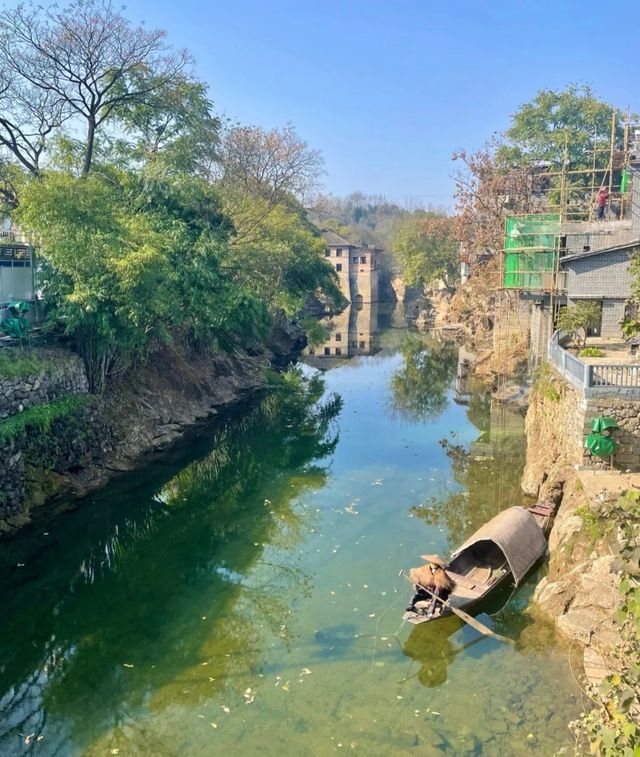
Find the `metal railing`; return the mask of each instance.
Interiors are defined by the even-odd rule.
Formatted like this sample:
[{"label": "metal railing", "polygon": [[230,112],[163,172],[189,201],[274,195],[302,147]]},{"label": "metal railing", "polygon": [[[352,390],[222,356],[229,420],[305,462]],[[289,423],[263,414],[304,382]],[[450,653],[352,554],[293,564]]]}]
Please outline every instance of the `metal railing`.
[{"label": "metal railing", "polygon": [[598,365],[588,364],[566,351],[559,342],[563,332],[556,331],[548,343],[548,360],[568,381],[581,389],[587,394],[612,393],[640,393],[640,365],[628,364],[602,364]]}]

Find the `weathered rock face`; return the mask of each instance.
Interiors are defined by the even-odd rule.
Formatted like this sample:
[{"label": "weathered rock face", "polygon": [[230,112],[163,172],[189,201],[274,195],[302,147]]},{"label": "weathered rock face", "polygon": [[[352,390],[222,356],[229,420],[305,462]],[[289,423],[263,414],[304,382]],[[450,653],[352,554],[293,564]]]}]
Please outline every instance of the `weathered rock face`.
[{"label": "weathered rock face", "polygon": [[618,639],[613,620],[613,615],[620,602],[618,590],[619,580],[618,546],[613,535],[609,533],[599,535],[594,526],[606,501],[606,496],[599,497],[599,501],[587,500],[576,475],[565,484],[565,496],[551,533],[549,549],[550,555],[548,576],[541,581],[534,594],[534,601],[543,612],[556,623],[558,629],[566,638],[584,645],[585,660],[594,653],[601,660],[606,660],[608,654],[615,649]]},{"label": "weathered rock face", "polygon": [[[605,493],[588,498],[576,467],[581,460],[585,410],[580,392],[562,382],[554,382],[538,387],[532,396],[526,420],[527,445],[527,461],[522,484],[526,493],[542,498],[563,496],[549,539],[549,573],[536,588],[534,602],[544,614],[554,621],[559,631],[567,638],[584,646],[585,661],[594,655],[602,662],[617,643],[617,635],[614,629],[613,614],[619,602],[618,546],[614,535],[597,525],[608,500]],[[604,662],[600,667],[606,672]]]},{"label": "weathered rock face", "polygon": [[540,488],[554,468],[571,467],[582,461],[582,436],[584,421],[583,400],[578,390],[564,382],[550,380],[549,382],[538,386],[531,396],[525,423],[525,428],[528,442],[526,463],[522,481],[522,489],[527,495],[535,497],[539,495]]},{"label": "weathered rock face", "polygon": [[303,330],[294,322],[288,319],[282,314],[278,314],[274,319],[270,332],[264,344],[264,354],[272,365],[278,367],[283,367],[287,365],[301,353],[307,345],[307,339]]}]

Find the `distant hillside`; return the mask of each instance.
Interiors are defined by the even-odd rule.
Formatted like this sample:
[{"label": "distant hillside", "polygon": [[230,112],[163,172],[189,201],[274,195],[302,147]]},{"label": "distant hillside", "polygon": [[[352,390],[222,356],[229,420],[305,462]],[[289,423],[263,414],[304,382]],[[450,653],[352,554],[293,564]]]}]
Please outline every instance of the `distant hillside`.
[{"label": "distant hillside", "polygon": [[360,192],[355,192],[344,198],[322,197],[309,216],[311,221],[320,227],[331,228],[354,243],[363,245],[372,244],[391,252],[396,223],[411,213],[396,204],[387,202],[382,195],[366,195]]}]

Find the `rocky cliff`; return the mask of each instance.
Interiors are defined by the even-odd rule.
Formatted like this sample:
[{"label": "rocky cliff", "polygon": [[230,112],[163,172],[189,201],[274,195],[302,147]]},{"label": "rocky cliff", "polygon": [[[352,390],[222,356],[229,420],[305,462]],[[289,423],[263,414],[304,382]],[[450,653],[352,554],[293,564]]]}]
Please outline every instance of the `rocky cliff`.
[{"label": "rocky cliff", "polygon": [[527,494],[541,498],[551,497],[560,503],[549,541],[549,562],[548,573],[535,590],[534,601],[565,637],[582,645],[586,672],[592,678],[601,678],[608,670],[607,658],[617,645],[618,635],[613,617],[620,602],[618,587],[623,566],[620,557],[622,546],[611,516],[613,503],[630,482],[617,473],[611,474],[581,470],[584,415],[578,391],[548,372],[538,380],[532,393],[526,420],[527,458],[522,485]]}]

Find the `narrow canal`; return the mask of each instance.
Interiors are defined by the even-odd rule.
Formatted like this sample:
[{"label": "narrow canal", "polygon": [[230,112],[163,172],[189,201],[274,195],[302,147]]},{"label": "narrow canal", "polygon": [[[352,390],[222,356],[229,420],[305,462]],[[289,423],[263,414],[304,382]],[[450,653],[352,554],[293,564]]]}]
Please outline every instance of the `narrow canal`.
[{"label": "narrow canal", "polygon": [[302,366],[306,382],[292,375],[263,397],[194,434],[161,462],[115,481],[73,511],[42,522],[0,549],[0,754],[5,755],[324,755],[336,752],[376,755],[420,754],[549,755],[572,742],[566,725],[581,707],[567,652],[548,627],[525,612],[537,577],[495,599],[480,619],[518,642],[512,647],[486,638],[454,618],[414,628],[400,624],[410,589],[398,571],[419,564],[422,552],[446,553],[503,507],[522,502],[518,484],[524,455],[522,418],[492,405],[487,394],[456,382],[458,351],[454,345],[405,333],[401,314],[364,310],[346,319]]}]

